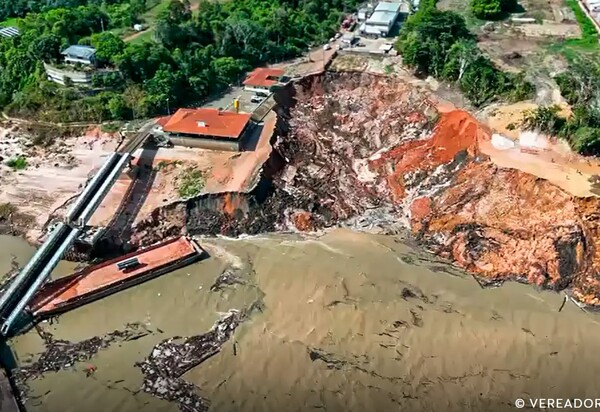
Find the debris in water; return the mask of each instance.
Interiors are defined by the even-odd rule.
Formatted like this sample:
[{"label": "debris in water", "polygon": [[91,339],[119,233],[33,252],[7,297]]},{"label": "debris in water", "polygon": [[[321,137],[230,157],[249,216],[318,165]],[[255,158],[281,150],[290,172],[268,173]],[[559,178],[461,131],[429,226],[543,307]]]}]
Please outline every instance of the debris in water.
[{"label": "debris in water", "polygon": [[167,339],[154,346],[149,356],[142,362],[136,363],[144,375],[142,390],[164,400],[178,403],[181,410],[185,412],[203,412],[208,410],[209,401],[196,393],[196,386],[187,382],[181,378],[183,374],[219,352],[222,346],[231,336],[239,324],[245,319],[245,315],[236,310],[230,310],[222,319],[218,320],[209,332],[187,338],[181,343],[176,342],[176,338]]},{"label": "debris in water", "polygon": [[215,281],[213,285],[210,287],[210,291],[221,291],[226,286],[237,284],[244,284],[245,282],[241,279],[239,275],[233,271],[228,269],[228,270],[223,271]]},{"label": "debris in water", "polygon": [[[89,361],[99,350],[104,349],[117,342],[135,340],[154,332],[148,330],[142,323],[128,323],[124,330],[116,330],[102,337],[97,336],[78,342],[72,342],[60,339],[55,339],[51,333],[43,330],[39,325],[35,328],[40,336],[44,340],[46,349],[34,363],[14,371],[15,381],[21,394],[21,399],[25,402],[29,389],[27,380],[38,378],[48,372],[55,372],[72,367],[77,363]],[[86,369],[86,375],[90,377],[97,368],[90,364]]]},{"label": "debris in water", "polygon": [[422,319],[417,312],[411,309],[410,312],[412,316],[412,321],[413,325],[418,327],[422,327],[423,325],[424,324]]}]

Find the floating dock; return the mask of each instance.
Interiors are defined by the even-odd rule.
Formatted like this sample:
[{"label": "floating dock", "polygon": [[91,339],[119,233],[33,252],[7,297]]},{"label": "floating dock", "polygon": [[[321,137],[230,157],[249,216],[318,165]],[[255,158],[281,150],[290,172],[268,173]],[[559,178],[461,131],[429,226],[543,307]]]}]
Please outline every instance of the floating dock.
[{"label": "floating dock", "polygon": [[28,306],[29,313],[37,320],[47,318],[73,309],[187,265],[203,258],[206,254],[195,241],[186,237],[180,237],[167,240],[129,254],[94,265],[68,276],[51,281],[44,285],[34,297]]}]

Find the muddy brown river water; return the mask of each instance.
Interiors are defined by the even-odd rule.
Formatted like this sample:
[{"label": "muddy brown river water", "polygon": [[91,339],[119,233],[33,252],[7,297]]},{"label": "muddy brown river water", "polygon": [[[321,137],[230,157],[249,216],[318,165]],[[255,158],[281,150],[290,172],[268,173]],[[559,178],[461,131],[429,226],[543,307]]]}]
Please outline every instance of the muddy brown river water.
[{"label": "muddy brown river water", "polygon": [[[600,373],[600,357],[596,356],[600,333],[600,318],[569,303],[559,312],[564,296],[513,282],[496,289],[483,289],[471,277],[396,237],[354,233],[339,229],[318,237],[302,238],[291,235],[274,235],[234,240],[213,238],[200,241],[210,252],[211,258],[60,316],[58,323],[42,325],[57,338],[78,341],[124,328],[127,323],[142,322],[153,332],[139,339],[112,344],[88,361],[98,368],[92,376],[86,377],[86,363],[77,363],[59,372],[51,372],[29,382],[30,391],[26,405],[29,411],[178,411],[178,406],[139,391],[144,377],[135,363],[143,360],[157,343],[170,337],[197,335],[208,331],[222,313],[259,303],[262,308],[241,325],[219,353],[186,374],[184,379],[197,385],[200,394],[211,401],[210,411],[418,411],[510,411],[516,398],[600,398],[600,390],[595,382]],[[10,341],[21,365],[30,364],[45,347],[35,330]],[[19,239],[0,236],[0,269],[7,270],[11,254],[24,263],[34,250]],[[210,291],[215,280],[226,268],[239,274],[241,283]],[[75,265],[64,262],[56,271],[58,275],[71,271]]]}]

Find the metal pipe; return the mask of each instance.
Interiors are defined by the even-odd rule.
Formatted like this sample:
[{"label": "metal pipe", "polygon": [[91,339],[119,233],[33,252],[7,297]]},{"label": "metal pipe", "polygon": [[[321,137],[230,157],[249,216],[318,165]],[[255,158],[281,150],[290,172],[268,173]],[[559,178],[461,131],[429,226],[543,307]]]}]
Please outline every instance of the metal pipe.
[{"label": "metal pipe", "polygon": [[66,239],[63,242],[48,262],[48,263],[39,274],[33,283],[25,293],[19,302],[3,324],[0,333],[5,337],[17,318],[24,309],[38,289],[42,285],[59,262],[69,246],[73,243],[80,231],[78,228],[72,228]]},{"label": "metal pipe", "polygon": [[22,285],[30,275],[30,274],[39,262],[43,260],[56,243],[63,235],[67,227],[64,223],[60,222],[51,233],[48,238],[36,252],[23,269],[19,273],[10,284],[7,290],[0,297],[0,313],[3,313],[6,308],[6,305],[15,293]]},{"label": "metal pipe", "polygon": [[116,164],[92,198],[89,203],[78,218],[78,223],[80,227],[85,226],[94,212],[100,204],[106,193],[109,190],[129,159],[130,155],[127,153],[122,155],[121,159]]},{"label": "metal pipe", "polygon": [[119,155],[118,153],[112,153],[98,171],[89,182],[86,186],[83,191],[78,197],[74,204],[70,208],[65,218],[67,224],[71,223],[73,219],[77,216],[84,205],[92,193],[97,184],[104,178],[106,174],[113,166],[115,162]]}]

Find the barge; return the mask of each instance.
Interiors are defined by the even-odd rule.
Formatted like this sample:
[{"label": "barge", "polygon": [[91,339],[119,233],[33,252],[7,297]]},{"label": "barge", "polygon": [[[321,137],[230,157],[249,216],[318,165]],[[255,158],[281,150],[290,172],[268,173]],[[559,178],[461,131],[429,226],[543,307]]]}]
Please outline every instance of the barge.
[{"label": "barge", "polygon": [[36,320],[42,320],[71,310],[177,269],[202,259],[207,256],[206,252],[192,239],[185,237],[179,237],[170,239],[126,255],[91,266],[73,274],[46,283],[33,298],[28,307],[29,314]]}]

